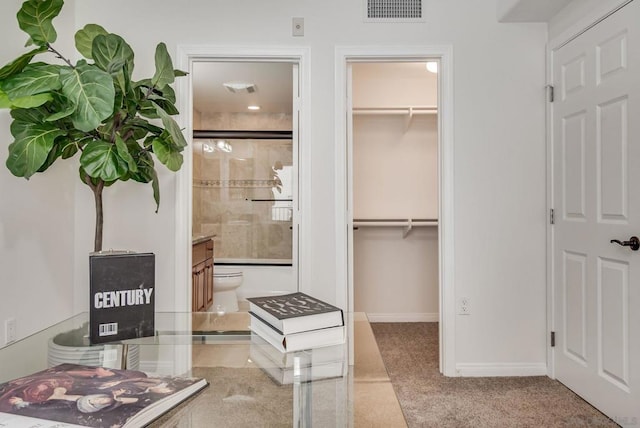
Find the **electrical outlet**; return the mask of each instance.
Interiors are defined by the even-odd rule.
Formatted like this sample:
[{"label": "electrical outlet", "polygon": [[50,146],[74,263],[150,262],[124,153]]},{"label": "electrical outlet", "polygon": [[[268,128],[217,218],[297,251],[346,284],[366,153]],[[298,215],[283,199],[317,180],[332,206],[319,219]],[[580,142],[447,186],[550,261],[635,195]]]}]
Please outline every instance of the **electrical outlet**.
[{"label": "electrical outlet", "polygon": [[5,344],[8,344],[15,341],[16,339],[16,322],[15,318],[10,318],[6,320],[5,321]]},{"label": "electrical outlet", "polygon": [[470,315],[470,299],[467,297],[460,297],[458,301],[458,314],[461,315]]}]

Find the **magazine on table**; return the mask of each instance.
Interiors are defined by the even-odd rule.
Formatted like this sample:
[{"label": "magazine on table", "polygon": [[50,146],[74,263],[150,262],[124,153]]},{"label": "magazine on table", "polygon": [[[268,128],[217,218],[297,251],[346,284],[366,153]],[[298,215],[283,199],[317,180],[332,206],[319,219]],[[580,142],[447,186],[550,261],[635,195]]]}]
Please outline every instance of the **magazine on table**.
[{"label": "magazine on table", "polygon": [[180,403],[209,385],[205,379],[171,376],[153,376],[137,370],[124,370],[73,364],[62,364],[54,367],[0,384],[0,427],[36,427],[40,428],[87,427],[103,427],[114,428],[141,427],[156,419]]}]

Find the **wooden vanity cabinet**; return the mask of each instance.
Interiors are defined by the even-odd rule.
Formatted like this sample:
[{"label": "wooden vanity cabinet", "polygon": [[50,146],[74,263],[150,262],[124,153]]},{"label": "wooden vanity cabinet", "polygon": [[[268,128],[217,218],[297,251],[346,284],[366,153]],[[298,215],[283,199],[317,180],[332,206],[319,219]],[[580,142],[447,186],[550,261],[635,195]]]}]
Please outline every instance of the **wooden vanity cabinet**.
[{"label": "wooden vanity cabinet", "polygon": [[213,272],[214,268],[213,249],[213,240],[210,239],[205,241],[194,244],[192,248],[192,312],[205,311],[210,307],[213,302]]}]

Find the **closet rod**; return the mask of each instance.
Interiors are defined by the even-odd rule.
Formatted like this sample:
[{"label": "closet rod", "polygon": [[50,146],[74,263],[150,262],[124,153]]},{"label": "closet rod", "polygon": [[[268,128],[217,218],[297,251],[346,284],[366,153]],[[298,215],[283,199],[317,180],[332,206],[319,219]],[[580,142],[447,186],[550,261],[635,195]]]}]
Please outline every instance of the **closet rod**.
[{"label": "closet rod", "polygon": [[356,226],[387,227],[402,226],[400,227],[413,226],[438,226],[438,219],[353,219],[353,225]]},{"label": "closet rod", "polygon": [[402,235],[403,239],[407,237],[414,227],[438,226],[438,219],[409,219],[405,220],[387,219],[353,219],[353,229],[356,230],[360,227],[403,227]]},{"label": "closet rod", "polygon": [[394,114],[399,114],[403,115],[410,114],[438,114],[437,107],[385,107],[381,108],[353,108],[352,110],[354,114],[368,114],[372,115],[379,114],[383,115]]}]

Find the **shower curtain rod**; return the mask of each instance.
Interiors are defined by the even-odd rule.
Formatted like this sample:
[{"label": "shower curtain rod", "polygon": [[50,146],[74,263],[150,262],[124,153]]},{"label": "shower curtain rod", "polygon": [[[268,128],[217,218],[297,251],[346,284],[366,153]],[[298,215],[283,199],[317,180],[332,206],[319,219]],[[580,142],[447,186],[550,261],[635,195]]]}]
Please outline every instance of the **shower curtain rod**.
[{"label": "shower curtain rod", "polygon": [[292,139],[293,133],[292,131],[264,131],[256,130],[252,131],[246,130],[193,130],[193,138],[205,139],[262,139],[267,140]]}]

